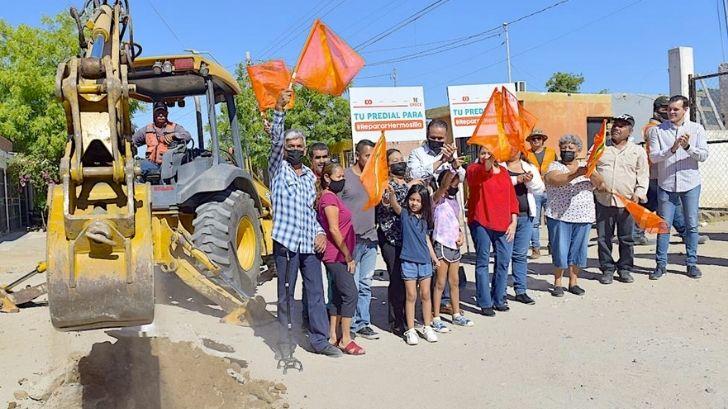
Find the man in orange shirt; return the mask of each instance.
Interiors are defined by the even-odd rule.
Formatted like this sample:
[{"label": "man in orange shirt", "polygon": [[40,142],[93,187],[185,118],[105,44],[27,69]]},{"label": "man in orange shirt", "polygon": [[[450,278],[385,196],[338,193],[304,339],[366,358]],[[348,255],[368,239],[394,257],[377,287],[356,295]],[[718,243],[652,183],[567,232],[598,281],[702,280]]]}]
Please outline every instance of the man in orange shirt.
[{"label": "man in orange shirt", "polygon": [[[556,158],[555,152],[552,148],[545,146],[545,142],[549,137],[539,129],[534,129],[530,135],[526,139],[531,146],[531,151],[528,152],[527,159],[531,164],[538,168],[542,176],[546,173],[550,165]],[[534,195],[536,209],[533,224],[533,228],[531,238],[531,259],[536,259],[540,257],[540,227],[542,215],[542,211],[546,203],[546,195],[544,193],[540,195]]]}]

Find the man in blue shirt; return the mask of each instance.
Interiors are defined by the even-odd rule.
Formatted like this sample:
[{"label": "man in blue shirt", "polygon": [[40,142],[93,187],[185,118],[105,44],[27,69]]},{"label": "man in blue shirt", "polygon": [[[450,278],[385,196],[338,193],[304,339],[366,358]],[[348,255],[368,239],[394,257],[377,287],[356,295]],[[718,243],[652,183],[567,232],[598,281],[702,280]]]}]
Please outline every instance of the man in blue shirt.
[{"label": "man in blue shirt", "polygon": [[302,307],[308,310],[309,324],[309,339],[311,346],[316,353],[336,357],[344,354],[328,342],[329,323],[324,301],[324,293],[321,268],[321,264],[315,253],[324,251],[326,243],[326,235],[317,220],[314,204],[316,193],[316,177],[310,168],[302,164],[306,143],[304,134],[299,130],[290,129],[284,133],[285,107],[291,99],[292,90],[283,90],[277,102],[271,129],[271,151],[269,159],[269,173],[271,180],[271,194],[273,209],[273,248],[276,267],[278,274],[278,318],[282,329],[279,344],[282,356],[287,356],[294,347],[289,342],[287,328],[290,318],[292,300],[299,268],[307,291],[306,304]]}]

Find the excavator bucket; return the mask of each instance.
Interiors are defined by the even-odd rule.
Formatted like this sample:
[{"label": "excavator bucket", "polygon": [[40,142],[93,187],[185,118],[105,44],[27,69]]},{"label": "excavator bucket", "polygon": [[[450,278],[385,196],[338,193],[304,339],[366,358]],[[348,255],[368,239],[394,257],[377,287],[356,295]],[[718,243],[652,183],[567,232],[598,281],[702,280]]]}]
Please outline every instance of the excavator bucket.
[{"label": "excavator bucket", "polygon": [[[64,207],[63,186],[53,186],[50,195],[47,257],[48,261],[47,279],[50,314],[53,325],[60,330],[77,330],[150,324],[154,318],[153,252],[149,185],[133,185],[134,210],[108,204],[104,212],[78,207],[70,214]],[[100,183],[92,188],[92,196],[114,195],[108,184]],[[134,212],[129,225],[122,214],[128,211]]]}]

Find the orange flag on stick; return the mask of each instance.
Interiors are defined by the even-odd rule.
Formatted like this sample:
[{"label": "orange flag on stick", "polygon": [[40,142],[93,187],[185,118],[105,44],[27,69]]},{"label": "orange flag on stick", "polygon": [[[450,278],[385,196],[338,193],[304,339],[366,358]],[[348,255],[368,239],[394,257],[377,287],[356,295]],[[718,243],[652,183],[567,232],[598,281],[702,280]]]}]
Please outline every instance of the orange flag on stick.
[{"label": "orange flag on stick", "polygon": [[380,203],[388,182],[389,174],[389,168],[387,162],[387,157],[386,153],[387,149],[386,140],[383,130],[379,139],[374,147],[370,157],[361,174],[361,179],[363,186],[369,197],[369,200],[362,210],[366,210]]},{"label": "orange flag on stick", "polygon": [[606,126],[608,120],[604,119],[601,127],[599,132],[595,135],[594,139],[593,144],[590,150],[589,155],[587,162],[587,170],[585,176],[590,177],[594,171],[598,162],[602,155],[606,146]]},{"label": "orange flag on stick", "polygon": [[[275,107],[278,98],[281,91],[289,86],[291,74],[282,60],[272,60],[261,64],[251,65],[246,67],[259,108],[261,112]],[[294,101],[293,97],[286,108],[289,109],[293,107]]]},{"label": "orange flag on stick", "polygon": [[669,233],[670,229],[667,223],[663,219],[653,212],[651,212],[637,203],[619,194],[615,193],[613,194],[620,199],[624,203],[627,210],[632,216],[636,224],[647,232],[654,234],[664,234]]},{"label": "orange flag on stick", "polygon": [[495,88],[476,126],[472,137],[468,140],[468,144],[476,144],[486,147],[493,155],[497,161],[505,161],[511,157],[512,148],[526,153],[525,138],[532,129],[536,121],[535,117],[518,104],[517,98],[503,86],[501,90]]},{"label": "orange flag on stick", "polygon": [[293,80],[307,87],[326,94],[337,96],[341,95],[352,80],[365,64],[362,57],[317,18],[314,24],[302,51],[293,74]]}]

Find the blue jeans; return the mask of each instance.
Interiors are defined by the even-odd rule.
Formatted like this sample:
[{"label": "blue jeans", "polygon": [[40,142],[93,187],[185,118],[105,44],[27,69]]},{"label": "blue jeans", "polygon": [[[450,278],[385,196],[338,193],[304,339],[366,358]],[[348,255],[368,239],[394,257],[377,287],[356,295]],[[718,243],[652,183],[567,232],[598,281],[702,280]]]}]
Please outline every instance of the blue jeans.
[{"label": "blue jeans", "polygon": [[546,217],[552,256],[552,262],[555,267],[559,269],[565,269],[571,266],[575,266],[583,268],[587,266],[588,239],[592,223],[575,223],[558,220]]},{"label": "blue jeans", "polygon": [[[328,347],[329,325],[328,315],[324,303],[323,282],[321,268],[321,262],[315,254],[295,253],[279,243],[274,241],[274,257],[278,278],[277,288],[278,298],[278,320],[280,324],[280,344],[289,344],[287,327],[290,313],[289,307],[293,305],[294,298],[294,292],[299,270],[307,289],[307,299],[302,308],[308,309],[309,323],[309,341],[314,351],[319,352]],[[286,289],[286,280],[290,286]]]},{"label": "blue jeans", "polygon": [[517,222],[517,226],[513,246],[511,262],[511,267],[514,283],[514,290],[516,295],[525,294],[527,291],[527,265],[529,242],[532,236],[533,217],[523,215],[518,217]]},{"label": "blue jeans", "polygon": [[542,216],[543,209],[546,204],[547,198],[545,194],[540,195],[534,195],[535,202],[536,208],[535,212],[535,216],[532,223],[532,231],[530,239],[530,246],[533,248],[540,248],[540,228]]},{"label": "blue jeans", "polygon": [[161,166],[161,165],[147,159],[143,159],[140,164],[140,166],[141,174],[142,178],[146,178],[149,173],[156,170],[160,170]]},{"label": "blue jeans", "polygon": [[[469,226],[476,250],[476,258],[475,277],[477,305],[481,308],[491,308],[495,305],[502,306],[506,304],[506,292],[508,268],[512,257],[513,243],[507,241],[505,232],[499,232],[488,229],[473,221]],[[489,260],[491,252],[491,242],[495,253],[494,273],[489,281]]]},{"label": "blue jeans", "polygon": [[354,278],[358,293],[357,305],[356,312],[352,320],[351,328],[354,333],[365,327],[370,325],[371,286],[376,262],[377,252],[377,242],[362,238],[357,237],[354,255],[356,266]]},{"label": "blue jeans", "polygon": [[[658,192],[658,213],[665,221],[668,225],[672,225],[675,219],[678,206],[682,204],[682,215],[684,218],[685,227],[684,232],[684,240],[686,247],[686,266],[697,265],[698,231],[698,223],[699,201],[701,186],[698,186],[686,192],[669,192],[660,188]],[[670,233],[658,234],[657,241],[656,261],[658,267],[665,267],[667,263],[667,254],[669,245]]]}]

